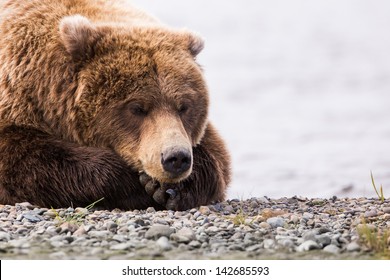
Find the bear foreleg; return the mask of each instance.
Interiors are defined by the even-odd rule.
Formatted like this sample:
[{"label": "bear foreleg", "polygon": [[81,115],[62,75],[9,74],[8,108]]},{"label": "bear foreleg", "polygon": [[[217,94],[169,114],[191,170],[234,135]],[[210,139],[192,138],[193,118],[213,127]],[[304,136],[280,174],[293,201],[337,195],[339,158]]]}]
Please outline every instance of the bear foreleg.
[{"label": "bear foreleg", "polygon": [[131,209],[144,209],[150,206],[161,208],[146,192],[139,181],[139,174],[131,169],[118,155],[108,149],[97,148],[80,146],[76,144],[57,139],[48,134],[33,128],[13,125],[0,124],[0,204],[13,204],[26,201],[42,207],[84,207],[100,199],[105,198],[95,206],[112,209],[117,208],[126,210]]}]

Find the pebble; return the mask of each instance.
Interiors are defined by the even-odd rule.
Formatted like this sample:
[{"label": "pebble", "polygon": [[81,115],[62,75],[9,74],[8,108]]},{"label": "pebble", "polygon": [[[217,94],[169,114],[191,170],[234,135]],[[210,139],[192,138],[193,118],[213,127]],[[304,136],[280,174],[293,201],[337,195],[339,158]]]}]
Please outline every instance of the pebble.
[{"label": "pebble", "polygon": [[42,217],[34,213],[30,213],[26,214],[23,214],[23,218],[24,218],[33,223],[36,223],[42,221],[43,219]]},{"label": "pebble", "polygon": [[189,242],[194,240],[196,236],[192,229],[185,227],[183,227],[183,228],[179,230],[171,235],[171,238],[177,242],[182,243],[189,243]]},{"label": "pebble", "polygon": [[332,244],[329,245],[325,246],[327,247],[324,247],[323,251],[334,254],[339,254],[340,250],[338,247]]},{"label": "pebble", "polygon": [[78,229],[73,232],[73,236],[77,236],[76,237],[85,235],[88,232],[85,229],[85,228],[82,224]]},{"label": "pebble", "polygon": [[156,243],[159,247],[161,249],[164,251],[168,251],[172,249],[172,245],[169,240],[166,236],[161,236],[156,242]]},{"label": "pebble", "polygon": [[298,246],[297,251],[300,252],[307,251],[311,250],[318,249],[322,248],[319,244],[312,240],[308,240],[302,243],[302,244]]},{"label": "pebble", "polygon": [[91,230],[93,231],[89,231],[88,234],[89,236],[102,239],[103,238],[105,238],[109,236],[110,232],[106,230],[99,231],[97,230]]},{"label": "pebble", "polygon": [[370,211],[366,211],[364,214],[364,217],[367,218],[376,217],[378,214],[379,213],[375,210],[368,210]]},{"label": "pebble", "polygon": [[5,232],[0,232],[0,241],[4,241],[8,242],[11,238],[10,234]]},{"label": "pebble", "polygon": [[[328,252],[327,258],[344,259],[367,258],[369,252],[371,258],[376,254],[368,249],[358,232],[385,232],[390,226],[390,201],[386,200],[382,203],[375,199],[346,198],[314,199],[299,197],[272,199],[261,197],[244,200],[234,199],[212,205],[203,206],[183,211],[158,211],[151,207],[144,210],[124,211],[115,210],[111,211],[80,208],[49,209],[36,207],[28,203],[20,203],[14,206],[0,206],[0,259],[16,257],[50,259],[131,259],[178,258],[189,259],[212,258],[216,259],[229,257],[242,259],[271,258],[292,259],[301,256],[296,253],[310,251],[310,256],[316,257],[316,253]],[[241,223],[237,223],[234,219],[238,215],[242,215]]]},{"label": "pebble", "polygon": [[211,211],[210,211],[209,207],[205,206],[200,206],[199,208],[199,212],[203,215],[209,215]]},{"label": "pebble", "polygon": [[265,239],[263,242],[264,248],[267,249],[273,249],[275,246],[275,241],[272,239]]},{"label": "pebble", "polygon": [[166,225],[164,225],[156,224],[149,228],[145,235],[145,238],[150,239],[157,239],[162,236],[164,236],[168,237],[172,234],[173,234],[175,230],[172,228]]},{"label": "pebble", "polygon": [[123,243],[115,244],[110,247],[110,250],[127,250],[132,247],[132,243],[128,242],[127,243]]},{"label": "pebble", "polygon": [[331,237],[329,235],[323,234],[321,235],[317,235],[316,237],[316,241],[323,246],[327,246],[327,245],[331,244]]},{"label": "pebble", "polygon": [[308,220],[313,219],[314,215],[311,213],[305,212],[302,217],[304,220]]},{"label": "pebble", "polygon": [[76,213],[82,216],[85,216],[89,214],[89,210],[85,208],[78,207],[73,211]]},{"label": "pebble", "polygon": [[70,222],[66,222],[60,225],[61,230],[60,233],[65,233],[69,232],[73,233],[80,227],[75,223]]},{"label": "pebble", "polygon": [[279,217],[272,217],[267,219],[267,222],[272,228],[283,227],[285,223],[284,219]]},{"label": "pebble", "polygon": [[357,252],[361,250],[361,249],[360,245],[356,242],[352,242],[348,244],[347,243],[346,250],[349,252]]},{"label": "pebble", "polygon": [[198,241],[196,240],[191,241],[188,245],[191,247],[196,248],[200,248],[202,244]]}]

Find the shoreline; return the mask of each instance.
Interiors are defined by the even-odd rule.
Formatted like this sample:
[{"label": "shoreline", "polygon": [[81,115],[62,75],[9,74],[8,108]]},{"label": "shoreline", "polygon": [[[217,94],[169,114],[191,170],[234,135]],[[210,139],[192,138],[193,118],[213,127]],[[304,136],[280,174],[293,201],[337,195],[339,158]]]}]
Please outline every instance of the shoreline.
[{"label": "shoreline", "polygon": [[90,210],[83,208],[51,209],[35,207],[27,202],[14,205],[0,205],[0,259],[390,259],[390,200],[381,201],[376,198],[334,198],[329,199],[296,197],[273,199],[262,197],[242,200],[234,199],[212,205],[198,207],[185,211],[155,211],[153,207],[145,210],[122,211],[118,210]]}]

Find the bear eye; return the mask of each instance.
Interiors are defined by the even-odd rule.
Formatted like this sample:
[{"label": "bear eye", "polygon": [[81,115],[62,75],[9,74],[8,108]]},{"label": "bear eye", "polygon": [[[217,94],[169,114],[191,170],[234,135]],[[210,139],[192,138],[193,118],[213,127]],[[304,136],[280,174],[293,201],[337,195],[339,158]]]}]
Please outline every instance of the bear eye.
[{"label": "bear eye", "polygon": [[188,105],[184,104],[180,106],[178,110],[179,114],[185,114],[188,110],[189,109]]},{"label": "bear eye", "polygon": [[133,104],[130,108],[131,112],[135,115],[140,116],[146,116],[148,112],[147,109],[142,106],[138,104]]}]

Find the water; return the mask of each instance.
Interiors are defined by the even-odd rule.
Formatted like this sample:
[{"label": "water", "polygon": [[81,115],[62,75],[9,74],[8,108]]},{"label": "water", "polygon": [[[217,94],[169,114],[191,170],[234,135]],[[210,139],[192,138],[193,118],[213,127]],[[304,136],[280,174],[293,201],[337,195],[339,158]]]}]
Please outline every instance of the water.
[{"label": "water", "polygon": [[385,195],[390,197],[390,2],[386,0],[378,1],[351,0],[303,1],[276,0],[272,1],[248,0],[181,1],[177,0],[132,1],[138,6],[159,18],[162,22],[175,27],[185,27],[198,32],[206,39],[206,47],[199,57],[199,61],[204,67],[211,95],[211,106],[210,117],[225,139],[232,154],[234,178],[229,191],[229,197],[247,198],[253,196],[279,197],[297,195],[312,197],[349,196],[376,196],[369,177],[372,169],[377,185],[383,184]]}]

